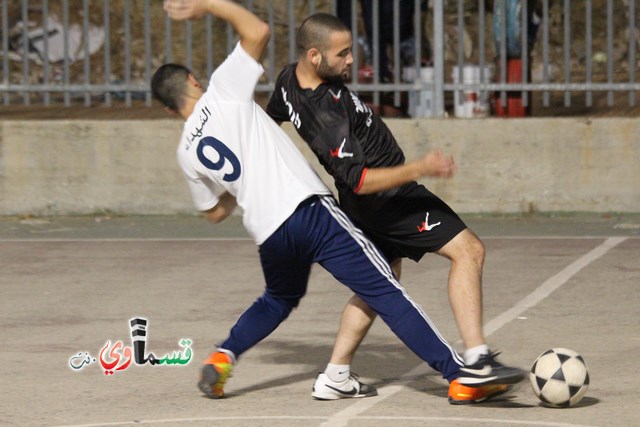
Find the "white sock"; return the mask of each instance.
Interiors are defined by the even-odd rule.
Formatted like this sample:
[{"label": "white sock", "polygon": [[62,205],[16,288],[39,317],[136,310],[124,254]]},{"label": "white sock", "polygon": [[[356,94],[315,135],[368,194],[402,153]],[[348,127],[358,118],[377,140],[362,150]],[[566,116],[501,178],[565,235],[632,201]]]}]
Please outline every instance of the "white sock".
[{"label": "white sock", "polygon": [[217,348],[217,351],[220,352],[227,354],[231,359],[233,364],[237,363],[236,362],[236,358],[234,354],[234,353],[229,350],[221,348]]},{"label": "white sock", "polygon": [[325,374],[333,381],[339,383],[347,380],[350,374],[350,365],[338,365],[329,363],[325,370]]},{"label": "white sock", "polygon": [[488,354],[489,352],[488,345],[484,344],[465,350],[463,356],[465,365],[472,365],[476,363],[479,359],[481,355]]}]

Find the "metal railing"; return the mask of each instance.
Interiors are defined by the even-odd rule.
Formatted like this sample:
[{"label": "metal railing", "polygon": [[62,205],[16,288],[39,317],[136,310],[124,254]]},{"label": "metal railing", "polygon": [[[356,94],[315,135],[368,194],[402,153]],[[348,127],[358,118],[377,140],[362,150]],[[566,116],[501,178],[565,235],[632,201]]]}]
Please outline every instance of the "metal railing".
[{"label": "metal railing", "polygon": [[[542,95],[542,106],[548,106],[552,95],[562,95],[564,106],[572,106],[574,93],[584,93],[584,105],[592,106],[594,93],[605,93],[607,107],[621,102],[619,94],[626,95],[626,105],[635,106],[640,84],[637,80],[639,39],[637,0],[429,0],[336,0],[242,0],[274,29],[264,64],[267,71],[257,87],[258,92],[269,93],[282,66],[295,60],[295,30],[305,16],[317,12],[341,13],[345,7],[356,12],[342,18],[352,27],[354,42],[354,63],[350,87],[358,92],[371,94],[372,105],[387,103],[397,107],[413,102],[413,107],[423,101],[418,95],[428,94],[430,104],[418,114],[437,117],[445,115],[445,103],[453,94],[456,105],[464,93],[472,93],[484,100],[490,92],[504,107],[515,90],[523,108],[531,104],[531,97]],[[165,62],[182,62],[201,76],[209,75],[233,47],[235,36],[231,26],[209,16],[203,21],[173,23],[163,13],[161,0],[0,0],[0,95],[4,106],[19,104],[70,105],[80,103],[86,106],[142,103],[148,107],[152,103],[148,82],[155,68]],[[409,20],[400,20],[406,10],[412,11]],[[471,79],[466,78],[469,70],[478,73]],[[406,26],[413,27],[407,36]],[[510,70],[516,62],[517,72]]]}]

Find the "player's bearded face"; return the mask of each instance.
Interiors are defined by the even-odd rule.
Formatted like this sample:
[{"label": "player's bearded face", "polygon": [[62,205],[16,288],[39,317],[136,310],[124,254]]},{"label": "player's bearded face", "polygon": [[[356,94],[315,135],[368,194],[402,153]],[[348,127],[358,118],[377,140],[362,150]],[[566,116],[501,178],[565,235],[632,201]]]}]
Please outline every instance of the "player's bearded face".
[{"label": "player's bearded face", "polygon": [[338,64],[331,65],[327,56],[323,52],[321,55],[321,61],[316,68],[316,72],[321,79],[328,81],[342,82],[348,80],[350,76],[350,65],[344,65],[341,60]]},{"label": "player's bearded face", "polygon": [[352,44],[351,33],[347,31],[336,31],[331,33],[328,39],[328,48],[320,51],[320,60],[316,67],[316,72],[321,79],[329,81],[344,81],[349,79],[353,57],[351,51]]}]

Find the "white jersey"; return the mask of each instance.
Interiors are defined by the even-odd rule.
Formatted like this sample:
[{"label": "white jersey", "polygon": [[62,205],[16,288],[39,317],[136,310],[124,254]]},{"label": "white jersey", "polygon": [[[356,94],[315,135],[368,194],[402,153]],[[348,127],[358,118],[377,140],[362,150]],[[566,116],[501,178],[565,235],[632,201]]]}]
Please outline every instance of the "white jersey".
[{"label": "white jersey", "polygon": [[254,89],[264,69],[238,43],[235,49],[211,76],[209,87],[186,122],[177,152],[178,161],[187,179],[196,208],[201,211],[209,210],[218,203],[219,186],[235,196],[238,204],[243,210],[243,224],[259,246],[294,212],[301,202],[313,195],[326,194],[330,192],[287,135],[254,101]]}]

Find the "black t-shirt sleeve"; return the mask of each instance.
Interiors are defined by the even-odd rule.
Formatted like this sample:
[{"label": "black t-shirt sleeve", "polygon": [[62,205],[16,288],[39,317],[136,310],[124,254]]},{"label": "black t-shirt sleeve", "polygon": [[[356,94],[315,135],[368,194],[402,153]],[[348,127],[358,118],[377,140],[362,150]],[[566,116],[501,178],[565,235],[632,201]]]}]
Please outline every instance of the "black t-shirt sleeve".
[{"label": "black t-shirt sleeve", "polygon": [[290,121],[290,117],[288,113],[288,110],[283,98],[282,74],[276,79],[275,89],[268,103],[266,111],[269,116],[276,122],[281,122]]}]

